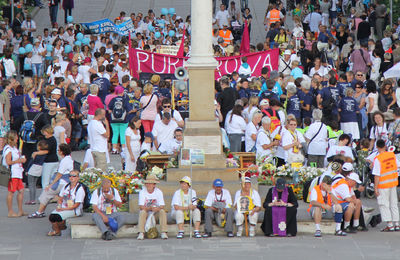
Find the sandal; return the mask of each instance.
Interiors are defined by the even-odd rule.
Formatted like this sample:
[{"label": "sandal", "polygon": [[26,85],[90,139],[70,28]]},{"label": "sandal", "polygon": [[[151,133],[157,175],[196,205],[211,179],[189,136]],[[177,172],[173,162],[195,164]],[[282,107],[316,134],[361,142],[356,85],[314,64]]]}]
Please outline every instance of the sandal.
[{"label": "sandal", "polygon": [[201,238],[202,237],[199,231],[194,231],[194,237],[197,238]]},{"label": "sandal", "polygon": [[29,201],[25,202],[25,205],[34,205],[37,203],[34,201]]},{"label": "sandal", "polygon": [[48,231],[47,236],[61,236],[61,232],[57,233],[53,230],[49,232]]},{"label": "sandal", "polygon": [[20,213],[18,213],[18,217],[27,216],[28,216],[28,214],[24,212]]},{"label": "sandal", "polygon": [[395,227],[391,226],[392,227],[386,226],[385,228],[380,231],[383,232],[391,232],[395,231]]},{"label": "sandal", "polygon": [[336,232],[335,230],[335,236],[347,236],[347,233],[341,230],[337,230]]},{"label": "sandal", "polygon": [[8,217],[9,218],[16,218],[20,217],[18,214],[14,213],[13,214],[9,214]]},{"label": "sandal", "polygon": [[46,216],[44,212],[42,213],[41,213],[37,211],[33,213],[29,215],[28,214],[28,218],[32,219],[33,218],[42,218]]}]

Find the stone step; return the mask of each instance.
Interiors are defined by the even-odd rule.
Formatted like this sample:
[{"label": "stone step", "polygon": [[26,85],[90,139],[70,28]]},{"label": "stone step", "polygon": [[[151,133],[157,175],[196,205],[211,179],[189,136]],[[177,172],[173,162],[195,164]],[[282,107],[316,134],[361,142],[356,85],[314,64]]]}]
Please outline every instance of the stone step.
[{"label": "stone step", "polygon": [[[220,178],[224,181],[238,181],[239,179],[237,171],[231,169],[211,168],[193,168],[192,173],[192,181],[208,182],[212,183],[216,178]],[[168,182],[178,182],[182,177],[187,176],[191,177],[190,169],[175,168],[171,168],[167,170],[167,175],[166,177]]]}]

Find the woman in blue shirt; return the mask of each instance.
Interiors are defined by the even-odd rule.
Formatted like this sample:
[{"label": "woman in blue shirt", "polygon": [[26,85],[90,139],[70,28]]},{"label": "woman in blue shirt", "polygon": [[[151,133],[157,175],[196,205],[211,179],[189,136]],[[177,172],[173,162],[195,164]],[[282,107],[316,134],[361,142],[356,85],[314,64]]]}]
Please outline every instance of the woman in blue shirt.
[{"label": "woman in blue shirt", "polygon": [[357,140],[360,139],[360,135],[359,131],[357,114],[359,113],[359,109],[357,101],[353,98],[354,90],[349,86],[345,91],[345,98],[341,99],[338,106],[338,110],[340,114],[340,120],[341,130],[346,134],[351,134],[353,140]]}]

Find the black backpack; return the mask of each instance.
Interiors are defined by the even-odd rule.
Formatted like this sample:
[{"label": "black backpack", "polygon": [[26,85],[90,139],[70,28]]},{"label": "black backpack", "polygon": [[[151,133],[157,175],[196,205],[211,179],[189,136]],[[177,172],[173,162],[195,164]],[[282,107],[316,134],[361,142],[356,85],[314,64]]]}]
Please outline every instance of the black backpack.
[{"label": "black backpack", "polygon": [[380,111],[384,113],[385,111],[386,113],[388,109],[388,105],[383,95],[381,94],[379,94],[378,97],[378,107]]},{"label": "black backpack", "polygon": [[125,120],[127,113],[127,112],[124,106],[124,101],[123,97],[116,97],[115,100],[111,115],[111,120],[115,122],[115,121],[122,122]]},{"label": "black backpack", "polygon": [[[79,181],[77,188],[75,190],[75,196],[80,187],[84,188],[85,194],[84,200],[82,204],[83,204],[83,210],[87,210],[91,205],[90,202],[91,196],[90,189],[84,184],[80,182]],[[66,189],[70,184],[69,182],[65,187],[64,189]]]}]

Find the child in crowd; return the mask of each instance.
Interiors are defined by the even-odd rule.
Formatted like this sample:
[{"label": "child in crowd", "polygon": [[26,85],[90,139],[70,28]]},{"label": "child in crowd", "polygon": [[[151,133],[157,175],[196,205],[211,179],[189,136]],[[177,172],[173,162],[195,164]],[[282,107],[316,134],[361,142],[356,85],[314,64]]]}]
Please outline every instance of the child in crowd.
[{"label": "child in crowd", "polygon": [[[32,158],[30,167],[28,169],[28,184],[30,199],[24,204],[27,205],[35,205],[36,203],[36,188],[37,182],[41,176],[42,175],[42,171],[44,160],[45,160],[47,155],[46,154],[42,155],[39,154]],[[37,146],[37,150],[40,151],[47,151],[48,149],[48,145],[46,141],[42,140],[38,142]]]}]

